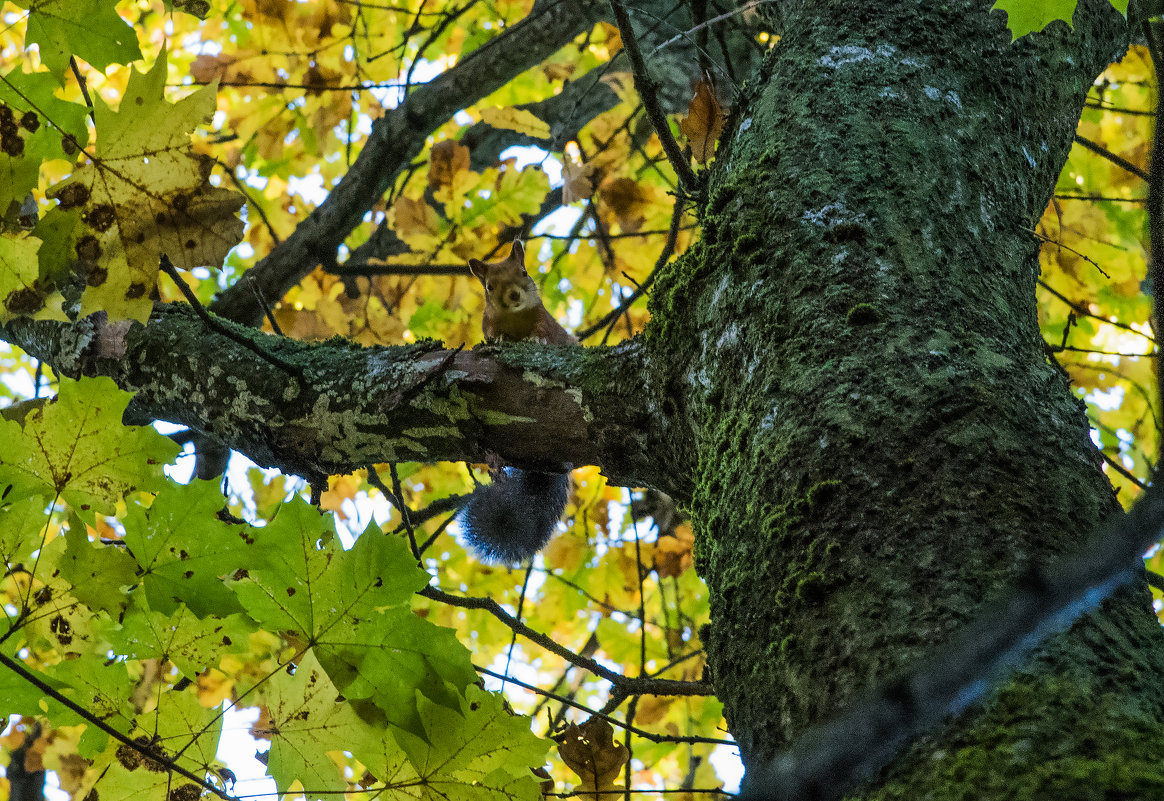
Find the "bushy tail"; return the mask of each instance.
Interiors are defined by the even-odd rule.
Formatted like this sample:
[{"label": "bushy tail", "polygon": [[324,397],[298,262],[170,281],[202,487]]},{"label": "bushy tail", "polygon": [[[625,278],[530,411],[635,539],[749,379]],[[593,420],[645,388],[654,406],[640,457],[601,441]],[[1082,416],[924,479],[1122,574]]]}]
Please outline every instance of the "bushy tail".
[{"label": "bushy tail", "polygon": [[469,544],[479,557],[487,561],[516,564],[530,558],[546,545],[567,503],[569,492],[569,475],[507,468],[491,484],[479,487],[473,494],[461,515],[461,522]]}]

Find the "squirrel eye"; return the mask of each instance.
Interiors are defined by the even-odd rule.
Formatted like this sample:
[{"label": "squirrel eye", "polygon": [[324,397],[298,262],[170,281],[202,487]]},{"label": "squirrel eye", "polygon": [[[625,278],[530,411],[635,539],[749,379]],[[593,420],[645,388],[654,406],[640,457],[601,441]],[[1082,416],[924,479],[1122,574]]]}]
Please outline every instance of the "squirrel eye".
[{"label": "squirrel eye", "polygon": [[486,291],[488,292],[492,291],[492,286],[491,282],[486,282],[485,287]]}]

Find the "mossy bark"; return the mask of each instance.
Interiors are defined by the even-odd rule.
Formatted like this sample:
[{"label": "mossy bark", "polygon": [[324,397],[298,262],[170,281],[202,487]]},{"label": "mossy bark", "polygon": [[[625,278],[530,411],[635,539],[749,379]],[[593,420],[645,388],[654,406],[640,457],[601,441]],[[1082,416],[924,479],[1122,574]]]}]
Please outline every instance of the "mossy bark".
[{"label": "mossy bark", "polygon": [[[1045,356],[1034,307],[1038,244],[1030,232],[1050,196],[1089,85],[1126,46],[1126,24],[1105,2],[1081,2],[1072,32],[1062,25],[1012,44],[1002,16],[980,2],[864,4],[818,0],[784,5],[783,31],[758,80],[747,88],[708,180],[701,241],[656,282],[649,345],[679,412],[691,419],[696,473],[690,511],[697,531],[697,564],[712,593],[712,620],[706,644],[716,689],[747,764],[767,757],[871,685],[942,642],[1026,565],[1068,550],[1117,505],[1089,437],[1083,405]],[[1164,719],[1159,671],[1164,643],[1143,586],[1127,590],[1047,645],[991,700],[917,746],[865,791],[868,798],[1105,798],[1105,790],[1164,786],[1154,761]]]}]

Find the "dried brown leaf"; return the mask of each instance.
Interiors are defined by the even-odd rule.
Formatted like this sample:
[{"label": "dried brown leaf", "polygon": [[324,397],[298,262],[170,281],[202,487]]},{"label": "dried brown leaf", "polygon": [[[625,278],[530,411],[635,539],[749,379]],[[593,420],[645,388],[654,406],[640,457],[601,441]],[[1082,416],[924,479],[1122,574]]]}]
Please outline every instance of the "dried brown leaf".
[{"label": "dried brown leaf", "polygon": [[704,164],[714,155],[716,141],[723,131],[726,115],[716,96],[711,81],[705,78],[697,84],[695,94],[690,103],[687,116],[680,122],[680,130],[688,140],[697,163]]}]

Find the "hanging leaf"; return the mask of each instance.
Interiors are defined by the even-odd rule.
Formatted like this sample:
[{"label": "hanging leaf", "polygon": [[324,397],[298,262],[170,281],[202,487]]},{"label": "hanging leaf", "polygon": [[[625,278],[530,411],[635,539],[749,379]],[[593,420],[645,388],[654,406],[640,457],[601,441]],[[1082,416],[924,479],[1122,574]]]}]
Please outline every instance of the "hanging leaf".
[{"label": "hanging leaf", "polygon": [[717,98],[711,81],[706,77],[697,84],[695,93],[689,105],[688,113],[680,123],[680,131],[686,136],[691,147],[693,156],[699,164],[704,164],[713,157],[716,143],[724,127],[726,115]]}]

